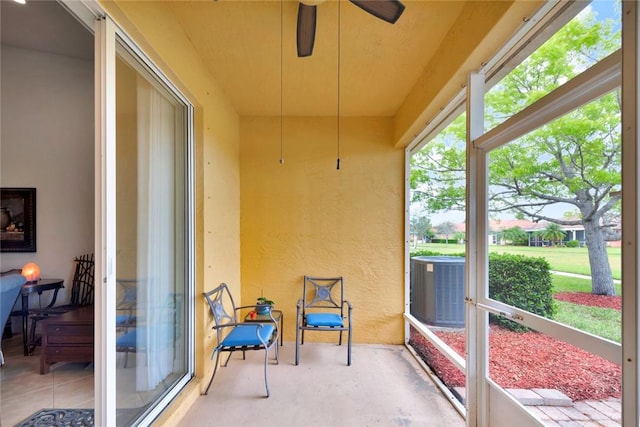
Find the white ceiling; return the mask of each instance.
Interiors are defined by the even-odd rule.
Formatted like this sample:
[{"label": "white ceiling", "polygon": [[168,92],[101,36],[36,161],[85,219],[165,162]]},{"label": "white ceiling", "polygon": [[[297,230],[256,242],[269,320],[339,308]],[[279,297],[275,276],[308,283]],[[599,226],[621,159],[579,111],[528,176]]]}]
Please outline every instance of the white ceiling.
[{"label": "white ceiling", "polygon": [[24,5],[8,0],[0,0],[1,28],[1,38],[2,44],[42,51],[78,58],[89,59],[93,58],[94,43],[92,34],[85,28],[55,0],[30,0]]}]

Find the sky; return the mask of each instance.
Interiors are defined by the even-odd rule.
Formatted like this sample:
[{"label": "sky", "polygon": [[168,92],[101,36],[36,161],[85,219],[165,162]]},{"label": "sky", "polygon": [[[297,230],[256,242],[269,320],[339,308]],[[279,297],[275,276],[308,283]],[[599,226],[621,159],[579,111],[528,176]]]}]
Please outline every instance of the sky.
[{"label": "sky", "polygon": [[619,20],[620,12],[619,10],[620,6],[620,2],[617,0],[593,0],[590,6],[598,15],[598,19],[604,20],[610,18]]}]

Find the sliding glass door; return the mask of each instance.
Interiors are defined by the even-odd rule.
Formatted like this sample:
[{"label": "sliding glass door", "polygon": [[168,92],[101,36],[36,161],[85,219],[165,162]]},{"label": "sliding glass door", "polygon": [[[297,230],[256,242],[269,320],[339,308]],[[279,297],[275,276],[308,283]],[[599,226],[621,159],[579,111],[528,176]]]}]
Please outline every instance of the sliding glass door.
[{"label": "sliding glass door", "polygon": [[188,193],[187,189],[188,107],[163,81],[159,79],[136,52],[119,39],[116,46],[116,160],[115,173],[116,195],[116,319],[116,389],[117,425],[126,425],[152,409],[154,403],[164,396],[188,372],[186,346],[185,298],[188,280]]},{"label": "sliding glass door", "polygon": [[72,1],[69,5],[81,20],[95,29],[96,125],[96,284],[96,347],[95,408],[96,424],[114,426],[149,425],[193,376],[191,296],[193,287],[192,212],[192,134],[193,112],[191,105],[148,58],[101,10],[95,2],[87,10]]}]

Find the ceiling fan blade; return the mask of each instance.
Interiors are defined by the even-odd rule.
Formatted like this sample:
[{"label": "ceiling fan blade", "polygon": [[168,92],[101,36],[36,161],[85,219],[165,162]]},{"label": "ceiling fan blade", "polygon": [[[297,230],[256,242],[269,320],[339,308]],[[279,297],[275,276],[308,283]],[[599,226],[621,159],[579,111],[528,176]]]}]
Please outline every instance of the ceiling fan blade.
[{"label": "ceiling fan blade", "polygon": [[297,23],[297,49],[298,57],[306,57],[312,55],[315,40],[316,26],[317,6],[313,5],[312,6],[301,3],[299,3]]},{"label": "ceiling fan blade", "polygon": [[382,20],[394,24],[402,14],[405,8],[405,6],[398,0],[349,0],[354,4],[364,10]]}]

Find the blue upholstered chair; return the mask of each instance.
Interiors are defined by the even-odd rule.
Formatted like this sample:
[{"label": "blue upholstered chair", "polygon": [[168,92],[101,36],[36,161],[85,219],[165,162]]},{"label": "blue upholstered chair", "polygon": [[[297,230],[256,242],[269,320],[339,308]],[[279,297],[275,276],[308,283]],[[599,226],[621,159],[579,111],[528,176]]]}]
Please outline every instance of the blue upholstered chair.
[{"label": "blue upholstered chair", "polygon": [[270,313],[271,321],[263,323],[249,322],[244,323],[237,321],[242,310],[256,310],[256,305],[236,307],[231,294],[226,284],[223,283],[214,289],[203,294],[209,305],[214,322],[213,328],[216,332],[217,340],[210,359],[216,358],[213,374],[204,394],[207,394],[217,372],[221,352],[230,352],[224,366],[227,365],[233,351],[242,351],[244,360],[246,350],[264,350],[264,378],[266,390],[266,397],[270,396],[267,375],[268,353],[271,348],[275,346],[275,360],[278,364],[278,347],[277,342],[279,333],[276,321]]},{"label": "blue upholstered chair", "polygon": [[299,348],[304,342],[305,331],[339,332],[338,346],[342,344],[342,337],[343,331],[347,331],[347,365],[351,365],[352,304],[345,298],[343,277],[314,277],[304,276],[303,289],[303,297],[297,302],[295,364],[299,365]]},{"label": "blue upholstered chair", "polygon": [[[27,282],[17,269],[17,273],[7,274],[0,275],[0,338],[10,315],[13,307],[21,291],[22,285]],[[4,365],[4,357],[1,348],[1,339],[0,341],[0,365]]]}]

